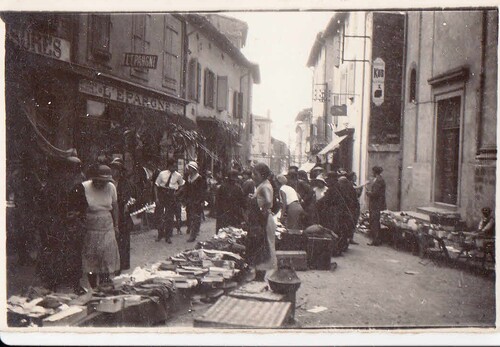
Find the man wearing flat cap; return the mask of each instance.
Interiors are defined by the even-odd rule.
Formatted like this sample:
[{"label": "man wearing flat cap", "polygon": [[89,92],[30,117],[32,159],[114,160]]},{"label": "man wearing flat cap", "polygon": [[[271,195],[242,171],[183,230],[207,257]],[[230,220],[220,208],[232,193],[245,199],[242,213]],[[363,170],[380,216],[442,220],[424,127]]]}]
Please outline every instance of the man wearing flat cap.
[{"label": "man wearing flat cap", "polygon": [[386,191],[386,185],[384,180],[381,174],[383,170],[381,166],[375,166],[372,170],[374,178],[371,185],[371,189],[366,191],[369,198],[369,211],[370,233],[373,242],[367,244],[373,246],[377,246],[381,244],[380,235],[380,212],[386,209],[386,199],[385,195]]}]

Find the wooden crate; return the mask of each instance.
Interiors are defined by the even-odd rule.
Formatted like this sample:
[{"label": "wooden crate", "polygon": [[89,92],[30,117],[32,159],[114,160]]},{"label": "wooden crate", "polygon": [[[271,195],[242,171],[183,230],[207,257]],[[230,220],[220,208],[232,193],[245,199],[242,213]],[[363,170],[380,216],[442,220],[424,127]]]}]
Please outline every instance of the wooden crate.
[{"label": "wooden crate", "polygon": [[276,251],[276,254],[278,263],[283,262],[292,266],[294,270],[299,271],[305,271],[308,269],[307,258],[307,253],[304,251]]}]

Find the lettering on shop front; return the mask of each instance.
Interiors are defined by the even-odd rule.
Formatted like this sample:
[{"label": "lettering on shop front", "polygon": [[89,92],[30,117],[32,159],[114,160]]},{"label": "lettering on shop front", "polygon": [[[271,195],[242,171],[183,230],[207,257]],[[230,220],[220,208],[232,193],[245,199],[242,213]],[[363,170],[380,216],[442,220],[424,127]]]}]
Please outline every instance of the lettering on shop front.
[{"label": "lettering on shop front", "polygon": [[79,84],[79,91],[83,93],[99,97],[110,100],[147,108],[159,111],[166,111],[178,115],[183,115],[184,113],[183,106],[169,102],[163,99],[145,96],[139,93],[127,90],[123,88],[119,88],[103,84],[99,82],[85,80],[81,80]]},{"label": "lettering on shop front", "polygon": [[33,53],[42,55],[59,60],[66,61],[70,61],[70,45],[69,41],[56,37],[39,33],[31,30],[19,30],[11,27],[7,32],[7,38],[20,48]]}]

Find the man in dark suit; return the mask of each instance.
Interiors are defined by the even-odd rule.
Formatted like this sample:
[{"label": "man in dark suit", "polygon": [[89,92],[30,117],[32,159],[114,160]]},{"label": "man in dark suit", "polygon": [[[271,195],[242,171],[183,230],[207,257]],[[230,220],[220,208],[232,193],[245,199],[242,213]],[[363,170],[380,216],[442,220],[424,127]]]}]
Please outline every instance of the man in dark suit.
[{"label": "man in dark suit", "polygon": [[381,244],[380,237],[380,212],[386,209],[386,200],[385,195],[386,187],[385,182],[381,174],[383,170],[380,166],[375,166],[372,170],[374,178],[371,185],[371,189],[366,192],[369,198],[369,210],[370,232],[372,242],[367,244],[373,246],[377,246]]}]

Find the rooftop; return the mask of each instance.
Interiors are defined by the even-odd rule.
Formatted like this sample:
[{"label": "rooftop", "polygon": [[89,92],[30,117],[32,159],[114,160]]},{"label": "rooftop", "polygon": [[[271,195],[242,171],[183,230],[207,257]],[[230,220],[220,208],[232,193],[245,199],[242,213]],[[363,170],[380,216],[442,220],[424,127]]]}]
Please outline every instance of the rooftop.
[{"label": "rooftop", "polygon": [[250,62],[242,53],[239,48],[238,48],[222,33],[205,17],[198,14],[189,13],[184,15],[184,16],[189,23],[199,30],[202,31],[204,36],[205,36],[215,43],[219,48],[230,56],[239,64],[246,67],[251,71],[254,83],[260,83],[260,69],[258,64]]}]

